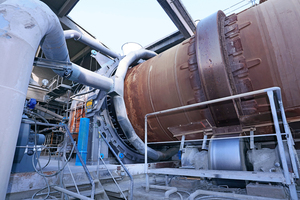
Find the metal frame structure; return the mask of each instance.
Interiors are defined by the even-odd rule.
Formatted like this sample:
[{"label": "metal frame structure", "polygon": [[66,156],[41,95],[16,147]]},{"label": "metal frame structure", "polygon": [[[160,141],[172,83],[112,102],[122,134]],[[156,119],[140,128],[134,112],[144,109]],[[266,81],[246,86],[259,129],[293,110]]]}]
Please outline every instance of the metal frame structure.
[{"label": "metal frame structure", "polygon": [[195,24],[192,18],[183,5],[180,0],[157,0],[158,2],[179,30],[185,38],[188,38],[194,35],[196,28]]},{"label": "metal frame structure", "polygon": [[[207,101],[190,105],[183,106],[151,113],[145,115],[145,158],[144,169],[146,177],[146,191],[148,192],[150,187],[149,184],[149,173],[164,174],[173,174],[197,177],[221,178],[245,180],[277,182],[285,184],[289,187],[290,197],[292,199],[298,199],[295,185],[294,178],[299,178],[297,163],[293,149],[293,138],[288,125],[285,114],[282,101],[281,90],[279,87],[274,87],[255,91],[226,97]],[[274,125],[278,144],[279,152],[283,170],[283,174],[281,173],[252,172],[248,171],[236,171],[214,170],[202,170],[180,169],[171,169],[174,171],[170,173],[170,169],[148,169],[147,134],[147,120],[149,116],[159,115],[176,111],[180,111],[186,109],[198,107],[207,105],[236,99],[248,96],[261,94],[263,93],[267,93],[269,99],[273,121]],[[288,169],[287,160],[284,150],[282,135],[285,135],[287,142],[288,149],[291,160],[293,171],[291,174]],[[277,113],[279,110],[281,114],[281,118],[283,126],[285,133],[281,133],[279,123],[279,119]],[[257,137],[250,133],[250,137]]]},{"label": "metal frame structure", "polygon": [[[127,174],[130,179],[130,195],[129,199],[132,200],[133,200],[133,193],[134,181],[132,176],[126,167],[121,160],[112,147],[103,135],[103,134],[99,132],[99,142],[102,138],[111,151],[122,167]],[[120,188],[118,184],[111,173],[110,172],[107,167],[103,159],[102,159],[100,154],[98,154],[100,160],[101,158],[101,160],[111,176],[116,184],[118,188],[122,194],[125,200],[127,200],[126,196],[124,194]],[[98,163],[97,170],[99,167],[99,161]],[[100,144],[99,146],[99,153],[100,151]]]},{"label": "metal frame structure", "polygon": [[[83,199],[90,200],[94,199],[95,191],[95,182],[92,177],[92,176],[83,160],[82,156],[81,155],[78,150],[77,145],[73,139],[71,134],[66,124],[60,124],[62,125],[44,123],[36,122],[23,122],[26,123],[36,125],[41,125],[55,127],[61,127],[65,129],[66,130],[66,134],[69,138],[70,139],[73,146],[82,166],[91,185],[91,198],[89,198],[80,194],[80,193],[76,193],[68,190],[64,188],[57,186],[50,186],[54,189],[65,194],[78,198]],[[72,173],[68,165],[68,163],[65,164],[68,166],[68,167],[73,180],[74,181]],[[76,182],[73,183],[76,185],[74,185],[77,191],[78,192],[78,188],[77,187]],[[65,143],[67,138],[65,138],[64,141]],[[30,148],[26,146],[24,146],[27,148]],[[66,153],[64,150],[64,154]],[[64,157],[65,159],[65,154]]]}]

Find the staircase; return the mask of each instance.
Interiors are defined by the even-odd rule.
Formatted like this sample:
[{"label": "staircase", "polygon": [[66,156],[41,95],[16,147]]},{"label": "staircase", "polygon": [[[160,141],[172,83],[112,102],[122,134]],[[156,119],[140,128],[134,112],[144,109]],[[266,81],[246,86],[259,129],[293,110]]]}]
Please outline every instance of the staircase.
[{"label": "staircase", "polygon": [[[89,181],[88,180],[84,181],[76,182],[76,187],[73,183],[65,184],[65,188],[70,191],[76,193],[78,193],[77,190],[78,189],[80,195],[88,197],[91,197],[91,186]],[[103,187],[98,179],[94,179],[95,184],[95,188],[94,199],[99,200],[109,200],[109,199]],[[74,197],[69,197],[69,200],[76,199],[78,199]]]}]

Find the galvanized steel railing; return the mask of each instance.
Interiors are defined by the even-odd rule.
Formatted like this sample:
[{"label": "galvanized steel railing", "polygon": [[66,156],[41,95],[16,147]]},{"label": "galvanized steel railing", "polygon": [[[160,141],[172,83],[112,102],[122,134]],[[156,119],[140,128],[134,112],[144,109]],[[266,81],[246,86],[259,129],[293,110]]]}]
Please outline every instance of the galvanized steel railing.
[{"label": "galvanized steel railing", "polygon": [[[160,111],[151,113],[145,115],[145,153],[144,151],[145,156],[144,171],[146,175],[146,191],[149,192],[149,183],[147,147],[148,142],[147,139],[147,120],[149,116],[151,116],[163,114],[176,111],[180,111],[186,109],[198,107],[202,106],[221,102],[240,98],[248,96],[256,95],[264,93],[267,93],[269,99],[271,110],[273,120],[275,129],[275,133],[278,143],[279,152],[281,161],[282,162],[283,172],[285,179],[285,184],[289,186],[290,195],[293,197],[297,197],[297,193],[295,185],[293,178],[299,178],[299,175],[295,155],[293,149],[293,138],[287,122],[282,101],[281,90],[279,87],[274,87],[255,91],[221,98],[207,101],[190,105],[183,106],[175,108]],[[290,176],[287,163],[287,159],[285,153],[282,139],[282,135],[286,136],[289,153],[291,159],[294,176]],[[279,109],[281,114],[282,121],[285,133],[281,133],[280,129],[278,116],[277,113],[277,109]],[[252,135],[248,137],[257,137]],[[277,103],[275,105],[275,98]],[[279,108],[276,106],[278,104]],[[294,199],[298,198],[291,198]]]},{"label": "galvanized steel railing", "polygon": [[[132,175],[131,175],[126,167],[121,160],[112,147],[109,143],[105,138],[104,136],[103,138],[103,134],[99,132],[99,137],[101,134],[101,137],[105,142],[118,161],[121,165],[129,177],[130,179],[130,198],[128,199],[133,200],[133,191],[134,183]],[[115,180],[113,176],[107,167],[104,161],[101,157],[99,153],[99,159],[101,159],[101,160],[105,166],[109,173],[113,179],[115,183],[125,199],[126,199],[126,197],[122,191],[118,184]]]},{"label": "galvanized steel railing", "polygon": [[[56,125],[58,124],[50,124],[38,122],[27,122],[25,123],[32,124],[48,126],[59,127],[63,127],[66,131],[67,135],[68,135],[75,150],[81,163],[84,170],[91,185],[91,198],[75,193],[64,188],[62,188],[58,186],[50,186],[54,189],[63,193],[77,198],[89,200],[93,200],[94,199],[95,191],[95,183],[90,173],[79,152],[76,144],[72,137],[72,136],[66,124]],[[78,192],[78,189],[76,183],[75,184],[76,189]],[[72,173],[70,170],[70,172],[72,177]],[[26,148],[28,148],[27,145]],[[69,167],[69,171],[70,169]],[[58,173],[57,171],[56,173]],[[66,141],[66,138],[65,139]],[[64,158],[65,160],[65,157]],[[67,163],[66,164],[67,166]]]}]

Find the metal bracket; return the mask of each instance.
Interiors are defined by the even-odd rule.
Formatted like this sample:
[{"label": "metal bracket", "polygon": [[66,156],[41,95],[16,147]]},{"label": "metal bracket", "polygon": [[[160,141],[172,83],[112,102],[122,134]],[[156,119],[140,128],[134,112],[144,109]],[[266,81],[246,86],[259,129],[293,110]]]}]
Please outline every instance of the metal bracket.
[{"label": "metal bracket", "polygon": [[186,135],[182,135],[180,146],[180,149],[178,149],[182,151],[184,148],[185,136]]},{"label": "metal bracket", "polygon": [[63,76],[67,78],[71,75],[73,70],[72,69],[72,63],[70,62],[66,62],[53,60],[36,57],[34,60],[33,65],[36,66],[45,68],[49,68],[53,70],[63,71]]},{"label": "metal bracket", "polygon": [[207,146],[207,134],[204,132],[203,140],[202,147],[203,150],[207,150],[208,149]]}]

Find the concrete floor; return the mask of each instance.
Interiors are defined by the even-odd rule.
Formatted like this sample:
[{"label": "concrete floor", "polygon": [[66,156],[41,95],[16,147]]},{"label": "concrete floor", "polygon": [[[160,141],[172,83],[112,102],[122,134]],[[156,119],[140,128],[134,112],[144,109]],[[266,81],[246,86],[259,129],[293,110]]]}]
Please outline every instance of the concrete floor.
[{"label": "concrete floor", "polygon": [[[8,190],[7,200],[31,199],[32,195],[40,189],[47,186],[45,179],[41,176],[34,172],[30,172],[26,173],[21,173],[11,174]],[[190,178],[176,177],[172,178],[171,176],[167,179],[170,187],[176,187],[178,191],[170,195],[170,199],[178,200],[185,199],[197,189],[230,193],[241,194],[247,194],[245,189],[235,189],[217,186],[208,181],[198,178]],[[126,166],[134,178],[134,184],[133,199],[156,200],[165,199],[165,190],[152,189],[147,193],[144,186],[146,185],[144,171],[144,164],[130,164]],[[97,165],[92,166],[88,165],[87,167],[94,180],[100,180],[102,186],[109,198],[110,199],[123,199],[119,190],[112,180],[108,171],[102,163],[97,172]],[[90,190],[90,185],[86,175],[82,166],[75,166],[75,159],[71,159],[70,161],[63,171],[64,174],[63,181],[65,185],[75,191],[72,177],[70,171],[71,170],[73,176],[80,188],[87,188]],[[109,170],[117,180],[122,191],[127,198],[129,196],[130,182],[129,178],[125,174],[123,169],[118,165],[106,164]],[[43,172],[48,175],[55,173],[58,169],[58,158],[53,156],[50,162]],[[162,175],[150,175],[150,185],[157,185],[166,186],[166,177]],[[58,175],[46,179],[50,185],[60,185]],[[48,157],[42,156],[39,161],[43,167],[48,161]],[[149,166],[155,168],[157,164],[154,163]]]}]

